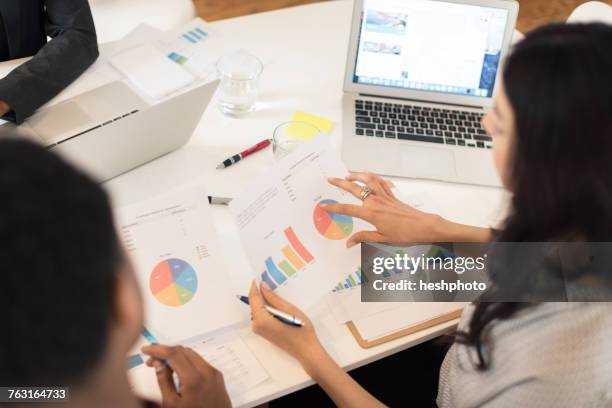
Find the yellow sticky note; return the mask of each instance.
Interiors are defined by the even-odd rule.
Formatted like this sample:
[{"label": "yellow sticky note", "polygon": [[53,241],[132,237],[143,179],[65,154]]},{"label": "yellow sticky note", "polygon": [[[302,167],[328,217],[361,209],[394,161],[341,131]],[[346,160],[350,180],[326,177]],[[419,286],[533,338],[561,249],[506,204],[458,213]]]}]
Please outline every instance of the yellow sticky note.
[{"label": "yellow sticky note", "polygon": [[302,126],[298,123],[294,123],[289,126],[288,132],[293,138],[301,140],[310,140],[322,132],[325,133],[331,131],[333,125],[333,121],[304,112],[296,112],[291,120],[294,122],[298,122],[307,123],[313,126],[319,130],[317,133],[311,126]]}]

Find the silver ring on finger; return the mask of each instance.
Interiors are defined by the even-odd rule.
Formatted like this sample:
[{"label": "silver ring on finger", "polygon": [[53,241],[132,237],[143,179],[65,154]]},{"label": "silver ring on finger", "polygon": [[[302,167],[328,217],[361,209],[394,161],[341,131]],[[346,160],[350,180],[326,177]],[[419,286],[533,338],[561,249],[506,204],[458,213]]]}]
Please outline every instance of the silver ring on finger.
[{"label": "silver ring on finger", "polygon": [[365,200],[370,194],[372,194],[372,190],[366,185],[361,188],[360,197],[362,201],[366,201]]}]

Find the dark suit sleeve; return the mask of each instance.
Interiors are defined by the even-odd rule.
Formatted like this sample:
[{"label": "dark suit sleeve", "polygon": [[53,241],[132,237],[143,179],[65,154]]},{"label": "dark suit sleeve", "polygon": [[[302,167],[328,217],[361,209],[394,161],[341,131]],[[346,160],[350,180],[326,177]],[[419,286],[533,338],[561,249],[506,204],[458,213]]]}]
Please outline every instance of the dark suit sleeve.
[{"label": "dark suit sleeve", "polygon": [[8,76],[0,81],[0,100],[4,100],[13,110],[2,119],[10,120],[20,123],[78,78],[98,57],[97,39],[92,14],[87,0],[45,0],[46,8],[46,18],[45,29],[48,36],[52,38],[31,60],[12,71]]}]

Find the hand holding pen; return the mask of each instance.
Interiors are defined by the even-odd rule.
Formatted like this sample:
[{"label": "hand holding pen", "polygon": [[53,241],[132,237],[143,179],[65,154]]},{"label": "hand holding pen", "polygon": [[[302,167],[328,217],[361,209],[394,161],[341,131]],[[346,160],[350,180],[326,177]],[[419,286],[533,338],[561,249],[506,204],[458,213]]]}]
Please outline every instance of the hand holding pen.
[{"label": "hand holding pen", "polygon": [[231,401],[227,392],[222,374],[192,349],[187,347],[177,346],[166,346],[158,344],[153,344],[142,348],[142,352],[148,356],[146,364],[155,369],[157,380],[162,396],[163,406],[182,407],[231,407]]},{"label": "hand holding pen", "polygon": [[[248,295],[252,314],[252,331],[286,351],[303,364],[306,368],[319,359],[328,356],[318,339],[313,325],[309,318],[299,309],[276,294],[263,282],[260,291],[254,281]],[[266,303],[278,310],[293,316],[301,322],[304,326],[298,327],[283,323],[266,309]]]},{"label": "hand holding pen", "polygon": [[[264,308],[274,317],[283,323],[292,326],[298,327],[302,327],[304,324],[300,319],[295,316],[275,308],[268,305],[264,305]],[[240,301],[250,306],[249,298],[245,296],[236,296]]]}]

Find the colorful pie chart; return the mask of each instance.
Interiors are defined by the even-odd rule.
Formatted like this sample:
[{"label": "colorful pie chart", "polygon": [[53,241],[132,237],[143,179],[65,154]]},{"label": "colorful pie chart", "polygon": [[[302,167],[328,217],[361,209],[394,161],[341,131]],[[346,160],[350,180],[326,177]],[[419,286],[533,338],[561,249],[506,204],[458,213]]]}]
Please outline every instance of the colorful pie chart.
[{"label": "colorful pie chart", "polygon": [[315,207],[313,217],[313,221],[316,228],[321,235],[330,240],[342,240],[347,238],[353,231],[353,218],[349,216],[333,213],[329,213],[321,208],[319,204],[336,204],[337,201],[329,199],[323,199]]},{"label": "colorful pie chart", "polygon": [[195,271],[191,265],[183,260],[172,258],[163,261],[156,265],[150,276],[150,289],[153,295],[158,301],[164,305],[174,307],[182,306],[190,301],[197,291],[197,276]]}]

